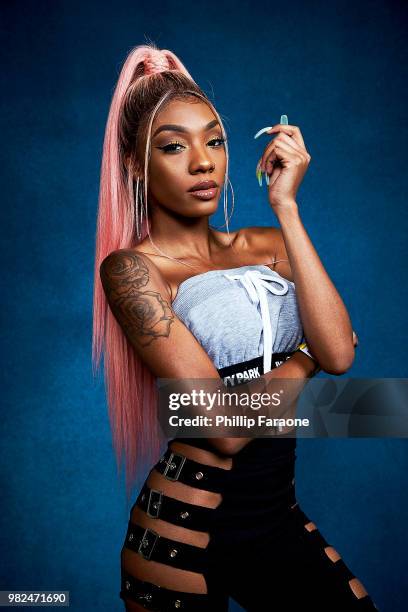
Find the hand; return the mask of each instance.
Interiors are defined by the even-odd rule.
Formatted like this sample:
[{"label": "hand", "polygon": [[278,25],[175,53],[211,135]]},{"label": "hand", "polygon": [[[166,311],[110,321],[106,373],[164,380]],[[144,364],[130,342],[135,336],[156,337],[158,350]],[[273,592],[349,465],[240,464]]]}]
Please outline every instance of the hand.
[{"label": "hand", "polygon": [[277,213],[286,209],[296,207],[296,196],[298,188],[307,170],[311,157],[307,151],[299,127],[291,125],[277,124],[264,132],[270,134],[277,133],[277,135],[266,148],[256,168],[266,173],[269,201],[273,210]]}]

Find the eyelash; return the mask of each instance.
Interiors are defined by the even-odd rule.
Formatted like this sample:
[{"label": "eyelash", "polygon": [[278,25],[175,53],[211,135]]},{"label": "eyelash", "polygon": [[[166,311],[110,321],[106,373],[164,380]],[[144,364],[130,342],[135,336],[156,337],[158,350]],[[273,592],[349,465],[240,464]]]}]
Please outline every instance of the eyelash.
[{"label": "eyelash", "polygon": [[[168,149],[168,147],[175,146],[185,146],[180,143],[181,142],[176,141],[169,143],[169,144],[158,148],[162,150],[167,153],[167,152],[174,153],[178,151],[174,149]],[[218,141],[223,144],[226,142],[226,138],[215,138],[209,141],[210,142]],[[222,145],[218,145],[221,146],[223,146]]]}]

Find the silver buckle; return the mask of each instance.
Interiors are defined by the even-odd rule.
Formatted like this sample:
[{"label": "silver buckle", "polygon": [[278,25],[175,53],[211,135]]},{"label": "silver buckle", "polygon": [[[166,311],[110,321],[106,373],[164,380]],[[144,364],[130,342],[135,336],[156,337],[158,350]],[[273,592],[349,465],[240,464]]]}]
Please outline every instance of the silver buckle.
[{"label": "silver buckle", "polygon": [[[150,559],[153,550],[156,543],[160,536],[156,531],[146,528],[144,532],[138,547],[138,553],[146,559]],[[154,538],[150,543],[149,541],[149,534],[153,534]]]},{"label": "silver buckle", "polygon": [[[186,459],[187,458],[183,455],[171,452],[168,461],[161,460],[167,464],[162,474],[169,480],[173,481],[177,480],[179,476]],[[175,458],[179,458],[181,460],[178,466],[177,464],[177,459]],[[169,476],[169,471],[173,472],[173,470],[177,470]]]},{"label": "silver buckle", "polygon": [[[146,512],[149,517],[156,518],[159,516],[162,500],[162,492],[154,489],[150,489],[148,502]],[[158,495],[158,500],[157,498]],[[152,506],[152,511],[151,509]]]}]

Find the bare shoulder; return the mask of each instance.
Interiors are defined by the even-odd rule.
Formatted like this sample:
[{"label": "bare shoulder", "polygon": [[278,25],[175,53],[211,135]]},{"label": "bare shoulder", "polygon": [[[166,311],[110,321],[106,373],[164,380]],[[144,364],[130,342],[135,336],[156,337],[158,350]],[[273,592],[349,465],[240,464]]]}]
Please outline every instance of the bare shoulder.
[{"label": "bare shoulder", "polygon": [[292,281],[293,277],[281,228],[269,226],[252,226],[240,229],[241,240],[245,242],[245,247],[252,253],[254,257],[264,257],[266,261],[270,261],[270,267],[288,280]]},{"label": "bare shoulder", "polygon": [[161,292],[165,299],[170,299],[170,294],[168,284],[164,278],[160,270],[148,256],[139,252],[132,248],[124,248],[111,252],[102,262],[100,266],[100,276],[103,287],[108,298],[113,290],[115,293],[134,292],[139,292],[150,289],[156,289]]},{"label": "bare shoulder", "polygon": [[249,227],[241,228],[239,232],[239,237],[241,240],[245,240],[248,250],[255,254],[264,254],[273,257],[276,251],[276,245],[278,238],[279,228],[262,226],[251,226]]}]

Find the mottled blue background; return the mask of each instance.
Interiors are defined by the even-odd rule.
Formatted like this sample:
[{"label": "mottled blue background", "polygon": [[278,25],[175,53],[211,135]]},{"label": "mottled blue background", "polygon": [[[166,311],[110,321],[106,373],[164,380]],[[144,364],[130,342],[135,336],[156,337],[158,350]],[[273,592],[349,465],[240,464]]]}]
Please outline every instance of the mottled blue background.
[{"label": "mottled blue background", "polygon": [[[2,286],[3,325],[1,483],[1,589],[70,589],[73,610],[122,611],[119,597],[119,557],[128,518],[123,483],[116,475],[102,377],[93,381],[91,367],[91,324],[95,226],[102,141],[109,104],[120,66],[131,47],[150,41],[174,51],[213,100],[227,125],[231,157],[231,179],[237,200],[231,227],[278,224],[255,177],[255,166],[267,139],[253,140],[256,130],[279,121],[282,112],[301,128],[312,162],[297,196],[303,222],[325,266],[348,307],[360,344],[351,377],[406,377],[407,315],[407,124],[406,120],[407,8],[394,1],[260,3],[255,1],[201,3],[176,0],[157,2],[34,1],[3,3],[1,8],[2,70],[1,132],[2,136]],[[368,589],[382,612],[407,610],[407,440],[392,439],[302,440],[298,442],[297,493],[302,506]],[[222,207],[212,222],[223,224]]]}]

